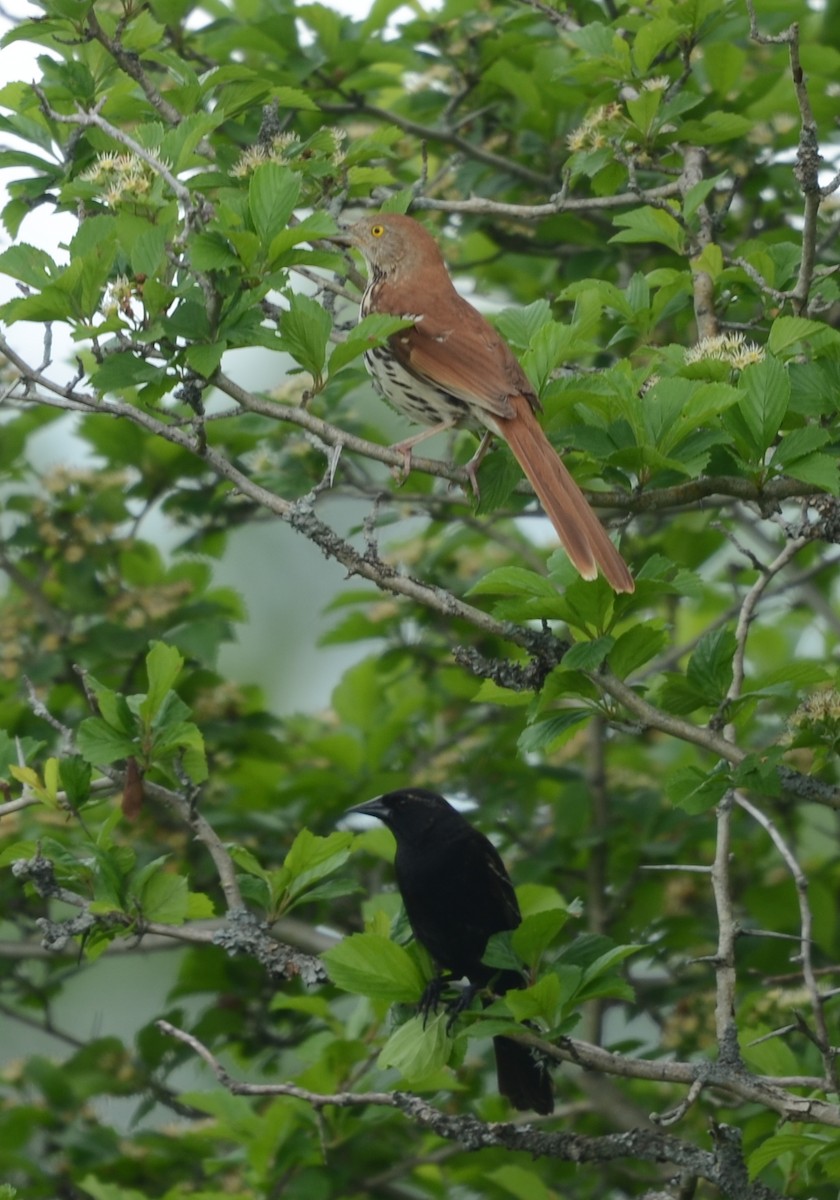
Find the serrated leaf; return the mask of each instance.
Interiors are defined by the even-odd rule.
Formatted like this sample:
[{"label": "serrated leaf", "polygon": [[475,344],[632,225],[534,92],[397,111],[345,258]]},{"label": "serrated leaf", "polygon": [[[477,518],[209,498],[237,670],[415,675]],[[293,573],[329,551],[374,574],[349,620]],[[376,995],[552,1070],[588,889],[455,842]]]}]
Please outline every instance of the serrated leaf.
[{"label": "serrated leaf", "polygon": [[775,355],[781,355],[787,350],[829,329],[823,322],[794,316],[782,316],[775,319],[769,332],[766,345],[769,352]]},{"label": "serrated leaf", "polygon": [[837,459],[825,454],[815,454],[801,458],[787,466],[785,473],[806,483],[822,488],[836,496],[840,488],[840,464]]},{"label": "serrated leaf", "polygon": [[56,264],[46,251],[26,243],[17,243],[0,253],[0,272],[33,288],[40,289],[49,284],[59,271]]},{"label": "serrated leaf", "polygon": [[775,448],[771,461],[771,465],[782,469],[799,459],[807,458],[826,444],[832,438],[828,429],[812,425],[793,430],[784,436]]},{"label": "serrated leaf", "polygon": [[185,920],[201,920],[211,918],[216,915],[216,909],[212,898],[208,895],[198,892],[188,892],[187,905],[185,916]]},{"label": "serrated leaf", "polygon": [[739,390],[743,393],[737,409],[748,429],[753,446],[758,453],[763,455],[776,438],[790,399],[790,381],[786,370],[778,360],[768,356],[759,363],[753,364],[744,369],[739,380]]},{"label": "serrated leaf", "polygon": [[832,1145],[827,1136],[811,1133],[783,1132],[769,1136],[750,1153],[747,1161],[750,1178],[754,1179],[763,1169],[776,1163],[782,1155],[789,1154],[809,1156],[814,1153],[821,1154]]},{"label": "serrated leaf", "polygon": [[139,898],[143,915],[147,920],[165,924],[180,924],[187,919],[188,901],[187,879],[159,867],[156,872],[144,885]]},{"label": "serrated leaf", "polygon": [[523,730],[518,739],[517,746],[520,752],[524,754],[542,752],[554,747],[556,743],[579,724],[593,716],[593,710],[569,708],[545,720],[537,721]]},{"label": "serrated leaf", "polygon": [[558,599],[558,591],[554,584],[544,576],[524,568],[514,567],[503,567],[492,570],[480,578],[468,591],[467,595],[477,595],[486,594],[539,597],[554,601]]},{"label": "serrated leaf", "polygon": [[585,968],[582,977],[582,983],[586,984],[613,971],[617,965],[645,948],[643,944],[624,944],[613,947],[602,954]]},{"label": "serrated leaf", "polygon": [[[725,172],[701,180],[688,189],[683,198],[683,216],[686,221],[690,220],[700,206],[714,190],[718,184],[727,178]],[[703,250],[711,250],[714,257],[713,263],[708,264],[718,268],[711,272],[715,278],[722,266],[722,257],[720,249],[716,243],[710,243]],[[695,268],[708,269],[706,265],[700,264],[696,259],[691,263]]]},{"label": "serrated leaf", "polygon": [[522,961],[513,948],[511,930],[504,930],[493,934],[489,938],[482,957],[482,962],[486,965],[499,969],[522,972]]},{"label": "serrated leaf", "polygon": [[272,163],[267,163],[256,168],[250,180],[248,199],[252,221],[263,245],[267,248],[276,234],[285,228],[298,200],[300,189],[300,176],[288,168]]},{"label": "serrated leaf", "polygon": [[439,1071],[447,1063],[453,1043],[446,1030],[449,1018],[447,1012],[440,1012],[424,1023],[423,1017],[419,1015],[412,1017],[393,1033],[380,1052],[377,1063],[380,1068],[394,1067],[406,1079],[416,1084]]},{"label": "serrated leaf", "polygon": [[633,40],[632,49],[633,58],[640,73],[644,74],[660,52],[677,39],[683,31],[683,26],[667,17],[660,16],[653,19],[645,20],[637,32]]},{"label": "serrated leaf", "polygon": [[87,800],[90,794],[91,766],[78,753],[61,760],[59,769],[61,785],[64,790],[69,804],[75,808],[79,806]]},{"label": "serrated leaf", "polygon": [[700,638],[689,660],[686,672],[686,678],[688,685],[705,697],[707,704],[714,705],[723,699],[732,681],[733,661],[736,648],[736,641],[734,633],[725,627],[707,632]]},{"label": "serrated leaf", "polygon": [[602,636],[589,641],[576,643],[566,653],[563,658],[563,667],[572,670],[595,671],[600,667],[615,644],[614,639],[610,636]]},{"label": "serrated leaf", "polygon": [[100,366],[91,372],[90,379],[93,386],[100,392],[118,392],[123,389],[133,388],[146,383],[159,381],[167,376],[166,368],[152,364],[145,359],[127,351],[108,355]]},{"label": "serrated leaf", "polygon": [[613,219],[613,224],[619,227],[622,231],[608,239],[612,243],[646,243],[650,242],[665,245],[681,256],[684,252],[685,232],[675,217],[665,210],[646,206],[626,213],[617,214]]},{"label": "serrated leaf", "polygon": [[540,1019],[550,1026],[554,1025],[558,1016],[562,998],[562,988],[560,979],[556,973],[550,972],[526,989],[510,989],[505,996],[505,1003],[518,1021]]},{"label": "serrated leaf", "polygon": [[710,775],[694,767],[683,767],[675,770],[666,777],[664,782],[665,792],[671,802],[690,815],[697,815],[715,806],[722,798],[730,785],[730,780],[727,774],[719,772]]},{"label": "serrated leaf", "polygon": [[569,914],[562,908],[553,908],[535,912],[524,918],[512,934],[512,946],[516,954],[530,967],[535,967],[548,946],[554,941],[569,919]]},{"label": "serrated leaf", "polygon": [[253,854],[243,846],[236,845],[229,848],[229,853],[235,864],[250,875],[258,878],[267,883],[271,877],[271,872],[264,868]]},{"label": "serrated leaf", "polygon": [[219,341],[214,343],[196,344],[186,347],[184,353],[184,358],[188,366],[204,378],[209,379],[213,376],[220,364],[224,353],[227,348],[223,341]]},{"label": "serrated leaf", "polygon": [[312,375],[315,380],[320,380],[325,364],[327,346],[332,326],[330,314],[310,297],[294,293],[290,298],[290,309],[282,315],[278,343],[280,347],[290,353],[301,366]]},{"label": "serrated leaf", "polygon": [[184,660],[177,649],[162,642],[153,642],[145,660],[148,682],[148,692],[138,707],[138,715],[143,719],[147,726],[151,725],[183,667]]},{"label": "serrated leaf", "polygon": [[354,835],[347,831],[335,831],[324,837],[317,836],[304,827],[298,833],[284,861],[284,866],[290,877],[289,892],[292,897],[300,896],[317,882],[336,870],[348,860]]},{"label": "serrated leaf", "polygon": [[10,764],[8,770],[11,777],[25,786],[33,789],[39,792],[42,790],[42,782],[40,776],[33,768],[26,766],[20,766],[16,764]]},{"label": "serrated leaf", "polygon": [[137,753],[138,745],[134,740],[115,729],[100,717],[92,717],[83,721],[77,730],[76,744],[79,752],[85,760],[93,765],[104,765]]},{"label": "serrated leaf", "polygon": [[623,679],[655,657],[668,642],[668,633],[663,629],[650,624],[639,624],[632,627],[619,636],[610,650],[607,659],[611,670],[618,678]]},{"label": "serrated leaf", "polygon": [[551,307],[546,299],[540,299],[522,308],[508,308],[495,315],[492,322],[508,342],[522,350],[526,350],[539,330],[552,321]]},{"label": "serrated leaf", "polygon": [[329,372],[331,377],[367,350],[379,345],[393,333],[411,326],[413,322],[385,314],[374,313],[367,316],[350,332],[344,341],[333,347],[329,360]]},{"label": "serrated leaf", "polygon": [[414,960],[405,949],[383,936],[371,933],[359,933],[346,938],[322,955],[332,982],[343,990],[391,1002],[416,1003],[422,994],[424,981]]}]

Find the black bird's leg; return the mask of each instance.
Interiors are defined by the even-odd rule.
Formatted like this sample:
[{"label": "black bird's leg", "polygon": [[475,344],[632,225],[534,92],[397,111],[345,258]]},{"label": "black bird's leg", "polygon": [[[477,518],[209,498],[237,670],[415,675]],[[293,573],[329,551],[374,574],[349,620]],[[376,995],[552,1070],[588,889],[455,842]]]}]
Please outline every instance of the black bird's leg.
[{"label": "black bird's leg", "polygon": [[446,1027],[447,1035],[451,1034],[452,1029],[459,1015],[469,1008],[475,995],[482,990],[482,985],[470,982],[461,992],[459,996],[447,1006],[448,1019]]},{"label": "black bird's leg", "polygon": [[424,1030],[430,1015],[436,1013],[440,1003],[441,997],[450,979],[439,974],[428,982],[419,1001],[418,1010],[423,1019]]}]

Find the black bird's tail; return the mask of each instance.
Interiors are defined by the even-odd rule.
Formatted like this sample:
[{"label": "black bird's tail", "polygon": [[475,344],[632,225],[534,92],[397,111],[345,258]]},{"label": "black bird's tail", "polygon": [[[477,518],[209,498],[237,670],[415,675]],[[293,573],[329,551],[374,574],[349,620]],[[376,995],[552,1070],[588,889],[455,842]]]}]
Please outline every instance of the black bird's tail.
[{"label": "black bird's tail", "polygon": [[547,1066],[530,1047],[503,1036],[497,1036],[493,1038],[496,1062],[498,1089],[517,1110],[532,1110],[541,1114],[550,1114],[555,1110],[551,1079]]}]

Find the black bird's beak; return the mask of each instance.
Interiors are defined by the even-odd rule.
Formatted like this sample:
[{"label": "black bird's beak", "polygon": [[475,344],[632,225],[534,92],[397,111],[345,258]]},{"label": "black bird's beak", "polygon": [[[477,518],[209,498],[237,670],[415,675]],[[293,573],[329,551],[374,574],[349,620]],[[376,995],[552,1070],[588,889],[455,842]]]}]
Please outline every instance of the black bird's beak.
[{"label": "black bird's beak", "polygon": [[368,815],[384,821],[387,815],[387,810],[380,797],[378,797],[361,804],[348,809],[345,815],[352,815],[357,814]]},{"label": "black bird's beak", "polygon": [[321,240],[335,243],[339,245],[352,246],[356,244],[355,239],[350,232],[349,227],[344,227],[340,226],[338,230],[335,234],[327,235],[321,235]]}]

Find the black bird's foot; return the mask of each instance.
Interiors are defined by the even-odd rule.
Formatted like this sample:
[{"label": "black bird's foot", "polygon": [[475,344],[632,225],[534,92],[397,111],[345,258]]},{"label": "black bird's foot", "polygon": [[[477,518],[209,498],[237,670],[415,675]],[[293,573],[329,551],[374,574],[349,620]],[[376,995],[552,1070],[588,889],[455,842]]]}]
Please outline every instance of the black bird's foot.
[{"label": "black bird's foot", "polygon": [[424,1030],[430,1015],[436,1014],[444,991],[448,981],[442,976],[437,976],[428,982],[419,1001],[418,1008],[419,1013],[422,1017]]},{"label": "black bird's foot", "polygon": [[459,1015],[469,1008],[475,995],[481,990],[481,985],[471,983],[460,990],[454,999],[444,999],[444,995],[453,981],[451,976],[442,975],[428,981],[418,1005],[418,1012],[422,1016],[424,1028],[430,1016],[436,1014],[443,1000],[447,1015],[446,1032],[449,1036]]},{"label": "black bird's foot", "polygon": [[475,995],[481,990],[481,986],[476,984],[471,983],[463,989],[458,997],[447,1006],[448,1018],[446,1028],[447,1035],[450,1035],[459,1015],[469,1008]]}]

